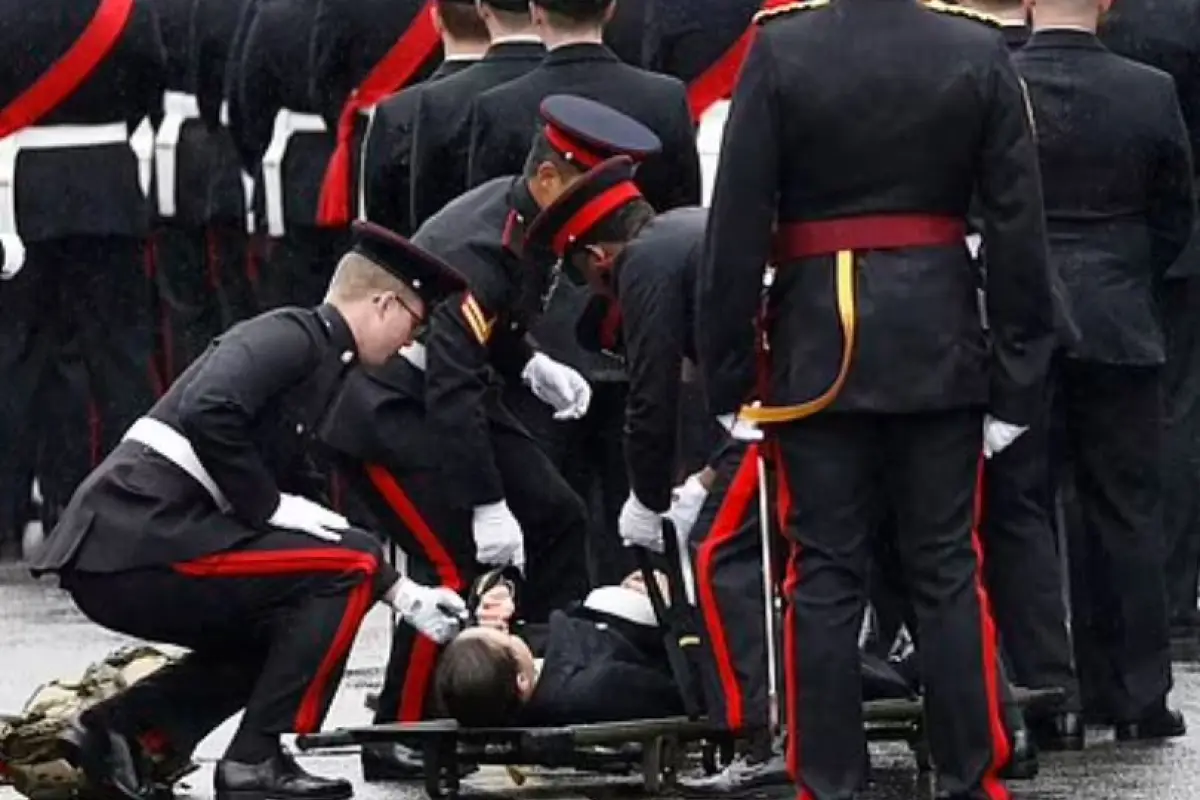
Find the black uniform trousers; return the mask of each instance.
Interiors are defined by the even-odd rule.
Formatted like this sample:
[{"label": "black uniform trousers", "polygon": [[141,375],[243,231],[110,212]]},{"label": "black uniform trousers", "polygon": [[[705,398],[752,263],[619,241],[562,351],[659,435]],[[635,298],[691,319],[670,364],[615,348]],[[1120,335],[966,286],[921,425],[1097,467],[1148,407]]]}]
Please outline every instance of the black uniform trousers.
[{"label": "black uniform trousers", "polygon": [[1166,281],[1163,294],[1163,316],[1167,348],[1167,359],[1163,376],[1164,415],[1163,460],[1163,523],[1166,546],[1166,574],[1169,609],[1172,621],[1185,624],[1196,622],[1200,576],[1200,277]]},{"label": "black uniform trousers", "polygon": [[296,225],[288,228],[282,237],[272,238],[257,235],[251,270],[259,309],[263,311],[286,306],[310,307],[321,303],[338,262],[347,250],[349,239],[348,229]]},{"label": "black uniform trousers", "polygon": [[1056,417],[1065,488],[1071,605],[1076,661],[1085,711],[1117,720],[1132,721],[1166,696],[1172,686],[1161,516],[1161,462],[1162,416],[1159,368],[1106,365],[1065,359],[1060,365]]},{"label": "black uniform trousers", "polygon": [[758,463],[760,446],[740,444],[723,449],[711,466],[717,475],[690,535],[689,547],[696,589],[696,603],[705,634],[703,680],[707,712],[712,723],[729,731],[751,733],[769,728],[769,680],[763,580],[763,546],[760,526]]},{"label": "black uniform trousers", "polygon": [[[587,588],[583,543],[587,523],[583,504],[529,434],[516,425],[494,422],[490,434],[507,502],[525,535],[526,575],[520,591],[521,622],[545,623],[551,612],[584,598]],[[466,593],[481,570],[475,559],[471,509],[453,501],[453,490],[436,470],[395,475],[378,466],[367,466],[358,474],[342,474],[356,501],[366,503],[373,519],[389,521],[380,526],[406,554],[406,573],[420,584],[445,586]],[[375,722],[416,721],[429,717],[432,683],[440,648],[404,623],[396,628]],[[414,410],[414,424],[420,424],[420,412]]]},{"label": "black uniform trousers", "polygon": [[28,500],[33,472],[38,474],[44,499],[44,522],[50,526],[87,473],[151,404],[154,397],[153,345],[154,335],[143,242],[132,237],[78,237],[28,242],[25,267],[11,280],[0,282],[0,395],[0,512],[11,517],[0,521],[0,531]]},{"label": "black uniform trousers", "polygon": [[352,645],[364,615],[399,578],[385,560],[377,538],[352,528],[335,544],[291,531],[269,531],[234,549],[180,564],[112,573],[63,572],[63,584],[87,618],[111,630],[139,638],[191,648],[181,659],[87,712],[121,732],[144,740],[151,736],[173,753],[185,755],[226,719],[244,708],[246,712],[226,757],[245,762],[261,761],[276,752],[279,733],[319,731],[339,683]]},{"label": "black uniform trousers", "polygon": [[913,414],[828,413],[779,427],[777,434],[784,488],[785,532],[792,543],[784,589],[790,603],[785,620],[785,681],[789,710],[788,763],[799,785],[801,799],[836,800],[853,797],[863,785],[865,748],[858,641],[865,606],[872,542],[890,512],[895,522],[897,547],[921,634],[921,668],[931,748],[941,790],[956,797],[1007,797],[996,775],[1008,757],[995,630],[980,576],[976,524],[983,415],[970,409]]},{"label": "black uniform trousers", "polygon": [[553,418],[553,409],[530,393],[524,386],[511,386],[506,389],[505,401],[522,424],[527,428],[575,493],[582,498],[589,511],[585,545],[588,578],[592,587],[618,584],[636,568],[633,557],[620,539],[618,527],[619,516],[630,490],[624,454],[624,428],[628,383],[624,381],[599,381],[589,381],[594,392],[588,412],[581,420],[560,421]]},{"label": "black uniform trousers", "polygon": [[1071,640],[1067,622],[1064,577],[1054,522],[1054,504],[1050,468],[1050,393],[1041,413],[1014,443],[985,462],[984,513],[980,531],[985,555],[984,574],[1010,675],[1018,685],[1031,688],[1063,688],[1067,697],[1058,711],[1080,711],[1079,691],[1072,660]]},{"label": "black uniform trousers", "polygon": [[153,236],[155,284],[159,306],[159,354],[161,376],[168,383],[178,377],[218,334],[255,313],[255,304],[247,270],[248,236],[238,225],[229,223],[213,223],[206,227],[184,225],[167,220],[160,223]]}]

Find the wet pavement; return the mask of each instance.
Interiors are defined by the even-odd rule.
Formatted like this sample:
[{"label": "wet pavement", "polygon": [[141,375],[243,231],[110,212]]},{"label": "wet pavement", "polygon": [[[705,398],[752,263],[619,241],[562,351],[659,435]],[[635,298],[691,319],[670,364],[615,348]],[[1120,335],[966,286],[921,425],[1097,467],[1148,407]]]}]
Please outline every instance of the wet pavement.
[{"label": "wet pavement", "polygon": [[[1194,730],[1183,738],[1159,745],[1115,745],[1110,732],[1089,729],[1089,746],[1084,753],[1043,755],[1037,780],[1010,783],[1014,797],[1029,800],[1190,800],[1200,797],[1200,653],[1192,652],[1176,663],[1173,703],[1186,712]],[[39,684],[57,677],[77,677],[88,665],[129,640],[102,630],[79,616],[66,596],[47,582],[36,585],[15,568],[0,568],[0,712],[14,713]],[[502,768],[486,768],[464,782],[465,794],[548,800],[627,797],[635,795],[638,782],[631,778],[584,778],[531,771],[530,780],[518,790]],[[327,727],[360,723],[369,719],[363,704],[366,693],[378,687],[387,650],[389,614],[378,608],[369,617],[355,647],[345,682],[337,697]],[[865,800],[901,800],[930,797],[930,786],[918,776],[907,746],[883,744],[873,746],[873,787]],[[302,763],[317,773],[342,775],[356,782],[357,797],[367,800],[396,800],[424,797],[418,786],[363,784],[354,752],[346,751],[302,757]],[[198,755],[204,769],[185,780],[177,794],[198,798],[211,798],[211,763],[220,755],[231,734],[235,718],[203,742]],[[785,786],[763,797],[792,798],[795,794]],[[17,794],[0,786],[0,800],[15,800]]]}]

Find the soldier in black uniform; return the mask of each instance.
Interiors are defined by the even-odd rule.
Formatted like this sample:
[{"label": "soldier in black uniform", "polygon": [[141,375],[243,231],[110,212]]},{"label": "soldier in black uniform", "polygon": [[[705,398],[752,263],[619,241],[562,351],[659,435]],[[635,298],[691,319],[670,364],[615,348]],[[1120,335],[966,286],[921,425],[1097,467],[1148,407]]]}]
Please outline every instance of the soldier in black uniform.
[{"label": "soldier in black uniform", "polygon": [[[31,474],[37,464],[47,523],[51,523],[97,458],[153,400],[153,326],[144,245],[149,223],[143,179],[150,177],[131,148],[131,135],[148,115],[160,110],[166,55],[149,0],[112,0],[108,3],[52,0],[31,5],[14,1],[0,9],[5,47],[29,56],[8,59],[0,74],[4,145],[0,152],[0,239],[4,252],[0,275],[0,377],[4,385],[0,407],[0,539],[15,522],[6,518],[29,498]],[[98,18],[113,46],[107,50],[90,49],[80,61],[59,58]]]},{"label": "soldier in black uniform", "polygon": [[1006,42],[1010,50],[1015,51],[1024,46],[1029,40],[1031,33],[1026,6],[1022,0],[972,0],[961,4],[994,18],[999,22]]},{"label": "soldier in black uniform", "polygon": [[[576,372],[531,349],[524,331],[540,312],[554,256],[524,247],[526,225],[544,208],[565,196],[568,210],[619,183],[630,169],[628,160],[606,162],[588,172],[577,160],[582,141],[596,152],[646,154],[660,146],[652,133],[632,120],[580,97],[548,98],[543,107],[548,129],[535,138],[525,176],[496,179],[459,197],[423,225],[413,240],[466,273],[470,291],[453,297],[434,311],[425,338],[370,381],[360,381],[359,397],[352,383],[338,408],[367,408],[366,412],[339,411],[324,438],[332,448],[361,461],[378,461],[397,475],[363,481],[350,469],[350,486],[381,521],[381,526],[406,544],[414,574],[437,576],[445,586],[467,587],[479,566],[522,565],[526,574],[523,609],[529,621],[543,621],[550,611],[581,597],[586,588],[583,561],[584,512],[582,504],[500,399],[500,381],[524,384],[564,420],[586,413],[591,390]],[[377,722],[421,719],[436,652],[401,630],[394,640],[386,681],[379,700]],[[435,445],[425,448],[425,458],[399,457],[389,445],[385,454],[360,433],[365,413],[403,441],[401,431],[420,431]]]},{"label": "soldier in black uniform", "polygon": [[329,266],[346,244],[344,229],[326,230],[317,225],[317,201],[326,167],[334,147],[334,137],[310,100],[307,62],[316,9],[316,0],[289,2],[253,2],[241,17],[227,71],[230,128],[243,168],[254,177],[253,219],[255,232],[248,267],[254,280],[257,303],[263,308],[317,303],[328,280]]},{"label": "soldier in black uniform", "polygon": [[[725,134],[698,289],[699,351],[709,404],[724,424],[766,421],[779,457],[784,528],[793,545],[784,584],[790,604],[785,626],[789,761],[803,798],[849,798],[862,787],[864,746],[859,685],[845,676],[855,674],[871,538],[891,513],[925,651],[937,655],[922,662],[931,745],[941,791],[953,798],[1008,796],[996,772],[1007,760],[995,635],[973,545],[980,450],[991,456],[1012,442],[1037,406],[1054,336],[1036,155],[1022,89],[999,31],[977,23],[974,12],[948,5],[814,0],[759,15],[760,26],[734,95]],[[970,258],[964,243],[968,206],[978,186],[988,249],[987,308],[992,342],[985,345]],[[764,267],[776,265],[762,321],[765,344],[756,354]],[[870,34],[874,46],[850,63],[840,56]],[[963,79],[948,88],[944,78],[951,65]],[[764,408],[742,407],[757,396]]]},{"label": "soldier in black uniform", "polygon": [[[679,80],[625,65],[601,42],[604,23],[614,13],[612,0],[551,0],[533,5],[535,20],[551,52],[538,68],[517,79],[483,93],[473,104],[467,185],[471,187],[494,177],[519,173],[542,97],[559,92],[588,97],[623,112],[653,130],[664,144],[663,151],[638,168],[638,183],[648,200],[659,210],[699,203],[701,190],[699,160],[685,88]],[[592,582],[608,584],[620,580],[633,567],[615,535],[617,516],[628,491],[621,452],[613,446],[620,438],[627,383],[620,363],[607,355],[582,352],[574,338],[575,322],[589,300],[586,291],[561,283],[555,290],[547,312],[532,333],[549,354],[583,372],[596,390],[592,412],[580,423],[570,426],[555,425],[542,406],[520,392],[509,398],[514,411],[546,447],[585,500],[594,498],[589,543]]]},{"label": "soldier in black uniform", "polygon": [[[156,222],[152,240],[154,277],[161,307],[160,344],[163,379],[170,383],[204,350],[213,336],[252,314],[254,303],[245,264],[248,244],[245,189],[237,157],[227,131],[223,87],[228,42],[242,4],[236,0],[217,3],[210,0],[155,0],[167,56],[167,85],[156,126],[152,199]],[[205,113],[201,120],[199,95],[203,93]]]},{"label": "soldier in black uniform", "polygon": [[95,622],[124,634],[189,647],[183,659],[83,715],[66,739],[68,757],[98,786],[137,800],[143,784],[130,756],[133,741],[151,724],[184,754],[239,708],[247,712],[215,775],[217,797],[349,798],[350,783],[309,776],[279,749],[279,734],[319,730],[362,617],[382,598],[425,635],[443,640],[456,629],[452,616],[466,608],[457,594],[404,580],[384,561],[379,541],[312,500],[313,486],[305,450],[338,386],[356,361],[380,364],[406,342],[440,299],[463,288],[463,277],[405,240],[375,226],[362,226],[354,250],[340,261],[324,305],[314,309],[289,308],[270,312],[233,328],[194,363],[81,486],[46,545],[29,563],[35,574],[57,572],[80,609]]},{"label": "soldier in black uniform", "polygon": [[[1200,580],[1200,448],[1196,444],[1200,431],[1200,235],[1194,229],[1190,245],[1170,269],[1163,283],[1162,310],[1166,349],[1163,383],[1165,407],[1163,498],[1168,600],[1173,631],[1194,641],[1200,630],[1197,591]],[[1102,42],[1114,52],[1161,69],[1173,76],[1193,154],[1194,186],[1200,191],[1200,186],[1200,84],[1200,4],[1194,0],[1179,0],[1151,4],[1140,0],[1117,3],[1105,14],[1099,33]]]},{"label": "soldier in black uniform", "polygon": [[530,71],[545,57],[545,49],[534,32],[526,0],[485,0],[471,23],[476,7],[473,0],[443,0],[440,5],[446,53],[462,41],[487,47],[482,60],[448,79],[421,82],[380,103],[374,113],[365,148],[363,169],[367,218],[403,233],[410,233],[466,189],[463,165],[468,157],[470,101],[484,91]]},{"label": "soldier in black uniform", "polygon": [[[1051,0],[1034,8],[1034,37],[1015,59],[1029,88],[1045,187],[1050,253],[1067,286],[1082,340],[1068,348],[1057,375],[1056,415],[1064,478],[1073,482],[1080,516],[1067,524],[1075,649],[1085,711],[1116,725],[1118,739],[1155,738],[1183,734],[1183,717],[1166,706],[1171,674],[1163,557],[1160,542],[1161,372],[1166,354],[1156,304],[1164,279],[1188,243],[1194,220],[1191,153],[1171,76],[1110,53],[1093,34],[1103,3],[1081,5]],[[1063,92],[1071,92],[1072,104],[1060,103]]]},{"label": "soldier in black uniform", "polygon": [[[429,75],[438,62],[438,23],[426,0],[317,0],[309,62],[310,95],[315,106],[336,138],[336,147],[327,166],[317,210],[318,224],[325,228],[336,228],[361,215],[361,146],[371,111],[378,102]],[[439,71],[443,77],[471,62],[447,61]]]}]

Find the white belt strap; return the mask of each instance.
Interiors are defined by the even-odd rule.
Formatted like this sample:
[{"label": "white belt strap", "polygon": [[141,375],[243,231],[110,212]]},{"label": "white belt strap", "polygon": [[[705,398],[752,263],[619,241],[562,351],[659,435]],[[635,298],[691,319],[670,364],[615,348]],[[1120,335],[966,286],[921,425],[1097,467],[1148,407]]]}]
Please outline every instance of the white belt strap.
[{"label": "white belt strap", "polygon": [[138,160],[138,169],[139,181],[144,197],[149,195],[152,177],[154,146],[154,130],[149,118],[144,118],[129,138],[129,144]]},{"label": "white belt strap", "polygon": [[255,182],[254,177],[243,170],[240,174],[243,190],[245,206],[245,223],[247,233],[253,234],[256,230],[254,204]]},{"label": "white belt strap", "polygon": [[[177,151],[182,128],[185,122],[200,117],[198,101],[193,94],[166,90],[163,97],[163,117],[154,139],[154,166],[157,179],[156,191],[159,214],[165,218],[175,217],[177,209]],[[221,124],[228,126],[228,103],[223,103],[221,109]]]},{"label": "white belt strap", "polygon": [[0,268],[0,278],[9,279],[16,275],[24,264],[25,249],[18,233],[15,203],[15,178],[17,159],[21,150],[39,150],[77,148],[99,145],[126,143],[130,139],[127,125],[122,122],[91,125],[72,125],[36,126],[23,129],[0,140],[0,243],[4,250],[3,264]]},{"label": "white belt strap", "polygon": [[322,133],[328,131],[324,121],[319,115],[296,112],[283,108],[276,115],[272,137],[262,159],[262,173],[265,209],[267,218],[267,231],[271,237],[281,237],[285,231],[282,174],[282,165],[291,137],[298,132]]},{"label": "white belt strap", "polygon": [[122,441],[135,441],[151,449],[186,472],[208,492],[222,512],[228,513],[233,508],[201,463],[187,438],[161,421],[147,417],[142,417],[135,422],[122,438]]}]

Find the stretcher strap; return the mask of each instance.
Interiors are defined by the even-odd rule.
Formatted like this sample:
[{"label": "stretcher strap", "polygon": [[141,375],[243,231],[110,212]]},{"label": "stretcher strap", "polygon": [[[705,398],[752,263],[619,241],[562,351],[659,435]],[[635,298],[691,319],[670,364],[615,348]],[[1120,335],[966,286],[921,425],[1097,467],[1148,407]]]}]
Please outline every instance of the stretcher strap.
[{"label": "stretcher strap", "polygon": [[813,415],[829,407],[841,392],[850,372],[856,340],[857,321],[854,252],[847,250],[836,253],[836,298],[839,320],[843,338],[842,356],[837,376],[826,391],[814,399],[798,404],[783,406],[744,406],[739,413],[739,418],[758,424],[776,424],[797,421]]}]

